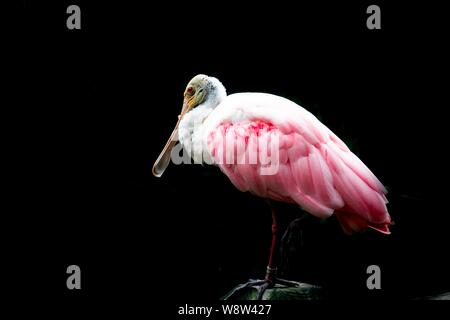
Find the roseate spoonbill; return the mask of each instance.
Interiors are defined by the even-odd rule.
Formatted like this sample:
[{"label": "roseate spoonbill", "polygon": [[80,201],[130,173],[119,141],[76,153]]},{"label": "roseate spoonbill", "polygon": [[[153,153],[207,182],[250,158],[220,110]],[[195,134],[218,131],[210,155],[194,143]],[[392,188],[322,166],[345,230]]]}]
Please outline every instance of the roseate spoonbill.
[{"label": "roseate spoonbill", "polygon": [[[386,234],[390,234],[389,227],[391,221],[386,205],[386,190],[377,178],[337,136],[308,111],[288,99],[274,95],[263,93],[235,93],[227,96],[225,88],[218,79],[204,75],[197,75],[188,84],[184,93],[183,106],[176,125],[167,143],[153,166],[153,175],[160,177],[169,164],[172,149],[178,139],[189,156],[196,160],[218,165],[238,189],[268,199],[285,202],[295,203],[309,213],[320,218],[327,218],[335,214],[345,233],[350,233],[370,228]],[[292,282],[277,278],[275,258],[278,238],[276,213],[272,207],[272,244],[265,280],[252,280],[237,288],[254,287],[258,289],[258,298],[262,298],[263,291],[277,283],[292,286]]]}]

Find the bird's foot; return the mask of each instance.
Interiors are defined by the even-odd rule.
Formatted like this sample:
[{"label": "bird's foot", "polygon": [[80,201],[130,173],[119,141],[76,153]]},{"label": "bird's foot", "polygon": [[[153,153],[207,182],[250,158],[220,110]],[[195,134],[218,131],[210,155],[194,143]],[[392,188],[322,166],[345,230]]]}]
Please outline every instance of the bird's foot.
[{"label": "bird's foot", "polygon": [[300,284],[297,282],[291,281],[274,277],[270,278],[272,279],[268,279],[260,280],[250,279],[247,283],[241,284],[236,287],[227,294],[221,299],[225,300],[232,299],[236,295],[247,289],[253,288],[257,290],[257,295],[256,300],[262,300],[264,293],[267,289],[273,288],[276,284],[286,287],[296,287]]},{"label": "bird's foot", "polygon": [[250,279],[247,283],[241,284],[236,287],[223,297],[223,301],[233,297],[234,295],[239,293],[246,289],[253,288],[257,289],[258,293],[258,297],[263,294],[265,290],[269,287],[270,283],[268,281],[264,280],[254,279]]}]

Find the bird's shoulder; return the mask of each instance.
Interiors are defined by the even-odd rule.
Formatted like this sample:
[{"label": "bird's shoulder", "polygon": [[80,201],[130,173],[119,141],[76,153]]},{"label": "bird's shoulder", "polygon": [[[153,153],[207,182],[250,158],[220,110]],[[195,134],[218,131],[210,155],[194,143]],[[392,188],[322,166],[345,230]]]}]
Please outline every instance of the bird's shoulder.
[{"label": "bird's shoulder", "polygon": [[312,114],[302,107],[289,99],[269,93],[255,92],[242,92],[228,95],[215,109],[208,118],[208,127],[215,127],[225,122],[236,123],[252,121],[265,121],[273,124],[298,123],[300,126],[304,121],[313,122],[318,121]]}]

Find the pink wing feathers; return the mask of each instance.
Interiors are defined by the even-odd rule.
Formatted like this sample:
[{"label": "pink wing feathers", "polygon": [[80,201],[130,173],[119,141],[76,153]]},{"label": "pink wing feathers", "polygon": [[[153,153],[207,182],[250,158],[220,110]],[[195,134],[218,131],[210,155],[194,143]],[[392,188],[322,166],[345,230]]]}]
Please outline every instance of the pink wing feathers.
[{"label": "pink wing feathers", "polygon": [[[324,219],[335,213],[345,232],[359,231],[370,227],[384,233],[389,233],[390,218],[386,206],[387,201],[385,195],[386,191],[383,186],[373,174],[347,147],[339,138],[315,118],[300,121],[305,127],[299,127],[298,121],[276,125],[266,119],[249,118],[242,121],[224,121],[209,131],[207,138],[207,146],[212,157],[222,170],[240,191],[249,191],[258,196],[286,202],[296,203],[311,214]],[[265,165],[260,161],[262,152],[266,152],[260,145],[268,145],[277,138],[278,168],[275,174],[268,175],[260,174]]]}]

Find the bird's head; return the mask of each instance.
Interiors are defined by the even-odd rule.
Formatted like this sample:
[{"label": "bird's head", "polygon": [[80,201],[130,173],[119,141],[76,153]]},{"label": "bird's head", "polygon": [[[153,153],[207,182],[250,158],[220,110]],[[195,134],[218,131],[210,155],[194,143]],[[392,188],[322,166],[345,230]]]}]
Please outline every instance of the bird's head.
[{"label": "bird's head", "polygon": [[206,104],[210,107],[214,108],[221,102],[226,95],[225,89],[218,79],[201,74],[199,74],[190,80],[184,92],[184,96],[183,105],[181,113],[179,117],[181,118],[188,112],[194,108],[202,104]]},{"label": "bird's head", "polygon": [[224,87],[218,79],[201,74],[199,74],[190,80],[185,89],[184,94],[183,105],[174,129],[170,137],[161,153],[155,163],[152,170],[153,175],[157,177],[161,176],[169,164],[171,151],[178,137],[178,127],[182,119],[188,112],[201,105],[202,105],[206,108],[215,108],[226,96],[226,91]]},{"label": "bird's head", "polygon": [[208,80],[207,79],[208,77],[204,75],[198,75],[191,79],[185,89],[184,94],[183,107],[181,112],[180,117],[182,116],[190,110],[201,104],[205,101],[206,97],[209,92]]}]

